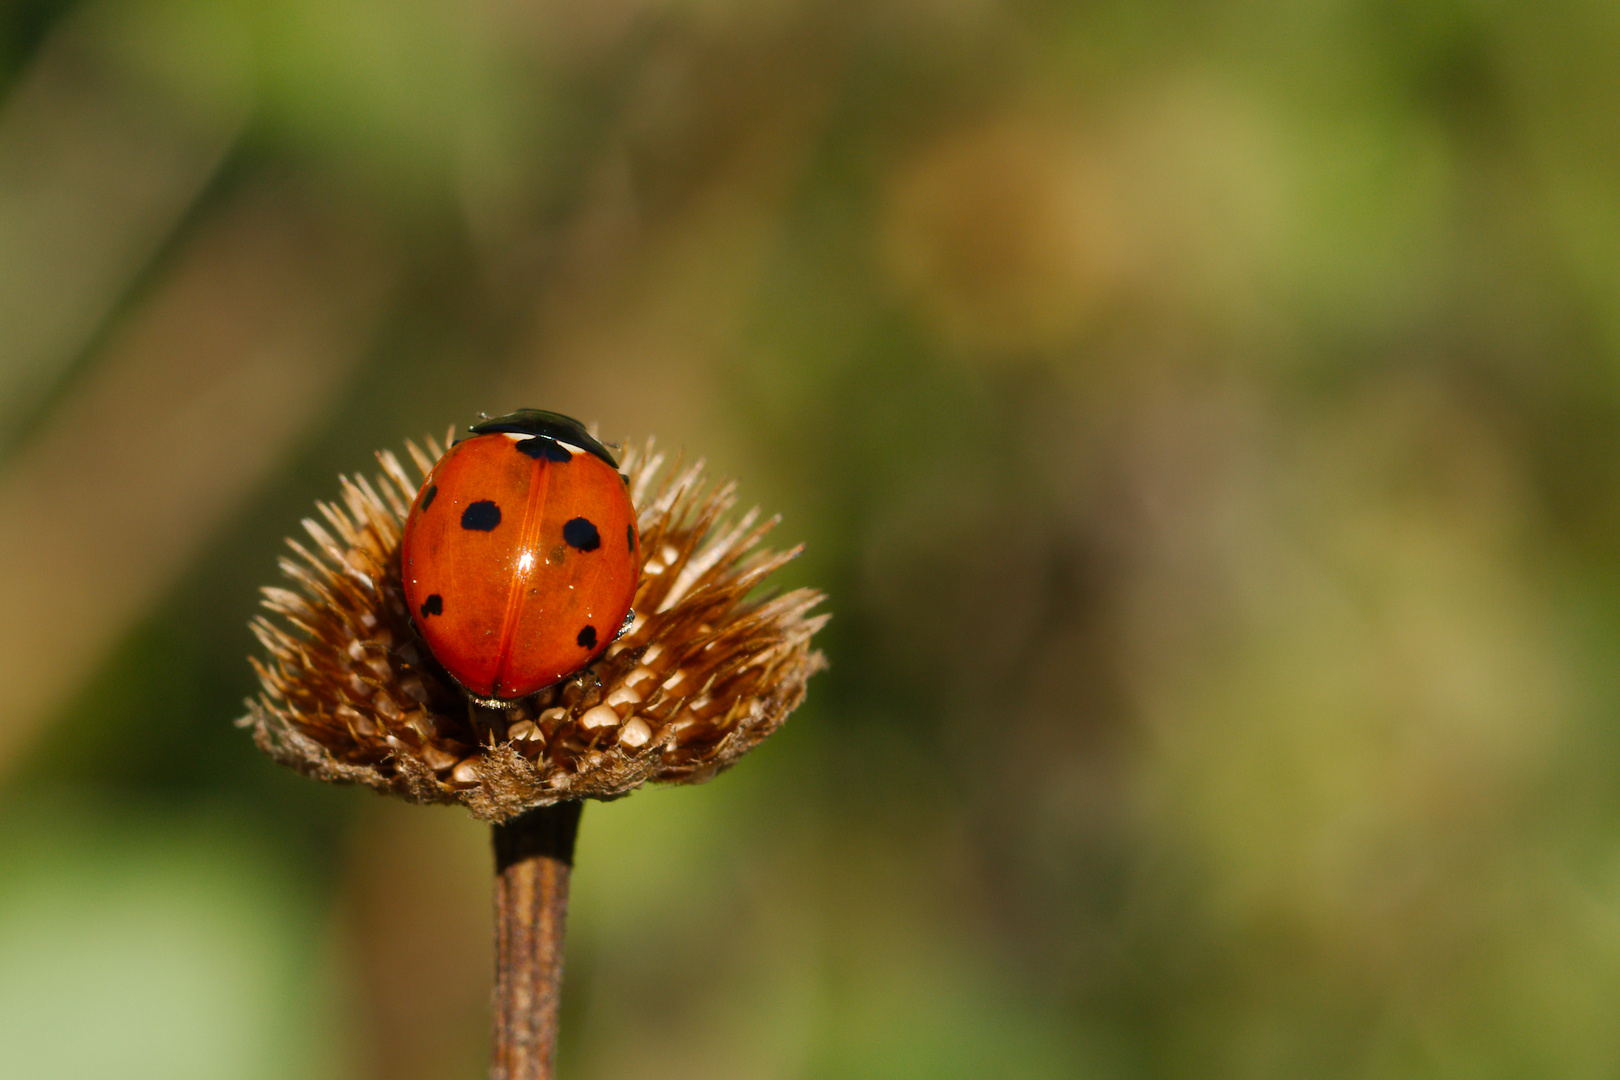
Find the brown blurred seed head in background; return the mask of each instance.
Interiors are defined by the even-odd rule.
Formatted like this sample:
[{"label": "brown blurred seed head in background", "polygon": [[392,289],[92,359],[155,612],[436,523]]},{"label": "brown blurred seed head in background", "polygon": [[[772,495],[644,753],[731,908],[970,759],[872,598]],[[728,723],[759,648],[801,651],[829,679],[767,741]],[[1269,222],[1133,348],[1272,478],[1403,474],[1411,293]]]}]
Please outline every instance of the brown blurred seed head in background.
[{"label": "brown blurred seed head in background", "polygon": [[[398,553],[404,520],[419,486],[391,451],[378,454],[384,474],[375,481],[343,477],[341,504],[318,503],[321,520],[303,521],[314,547],[288,540],[297,558],[283,558],[280,568],[299,588],[266,587],[263,604],[276,618],[257,616],[251,625],[269,656],[251,659],[263,687],[240,722],[268,755],[310,777],[363,785],[419,803],[462,803],[478,818],[502,821],[530,808],[572,798],[615,798],[649,781],[700,782],[721,772],[777,728],[803,699],[808,677],[825,665],[809,641],[829,616],[809,614],[825,597],[814,589],[799,589],[765,600],[748,598],[754,588],[799,551],[772,552],[758,545],[777,519],[760,522],[757,508],[733,522],[721,522],[736,500],[734,483],[706,484],[701,463],[666,470],[650,442],[625,454],[644,558],[631,626],[595,663],[553,686],[497,710],[475,706],[431,661],[405,606]],[[424,477],[443,451],[431,438],[425,451],[407,442],[411,462]]]}]

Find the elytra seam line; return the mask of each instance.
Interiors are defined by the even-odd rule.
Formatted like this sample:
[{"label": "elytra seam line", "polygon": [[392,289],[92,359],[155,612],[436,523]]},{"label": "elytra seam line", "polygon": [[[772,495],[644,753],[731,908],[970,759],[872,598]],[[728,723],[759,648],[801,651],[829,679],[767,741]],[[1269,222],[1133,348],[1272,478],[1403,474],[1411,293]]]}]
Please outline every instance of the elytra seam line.
[{"label": "elytra seam line", "polygon": [[[532,564],[527,570],[514,573],[502,624],[492,694],[501,697],[502,682],[507,673],[518,622],[518,613],[532,576],[539,570]],[[533,460],[529,493],[519,530],[519,552],[530,549],[540,527],[541,509],[549,492],[550,463],[542,458]]]}]

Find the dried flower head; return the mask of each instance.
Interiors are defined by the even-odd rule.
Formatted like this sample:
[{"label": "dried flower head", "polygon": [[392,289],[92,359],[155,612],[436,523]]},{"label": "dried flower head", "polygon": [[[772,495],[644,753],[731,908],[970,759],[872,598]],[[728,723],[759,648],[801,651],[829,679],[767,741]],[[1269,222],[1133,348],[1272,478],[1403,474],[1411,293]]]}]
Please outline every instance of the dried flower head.
[{"label": "dried flower head", "polygon": [[[757,508],[726,525],[721,519],[735,502],[735,484],[704,485],[701,464],[663,471],[664,458],[649,444],[625,454],[644,560],[631,626],[593,665],[538,693],[496,709],[475,706],[429,657],[405,606],[399,551],[404,518],[419,486],[391,451],[378,454],[384,473],[374,484],[362,477],[342,478],[342,504],[318,504],[321,520],[303,521],[314,547],[288,540],[296,556],[280,564],[299,589],[265,588],[263,605],[280,618],[255,617],[252,629],[270,655],[252,660],[263,688],[240,722],[271,757],[319,780],[359,783],[421,803],[464,803],[476,817],[497,821],[564,799],[617,797],[649,781],[701,782],[722,771],[771,733],[803,699],[807,678],[825,664],[809,642],[828,616],[808,614],[824,596],[803,588],[761,601],[749,597],[757,585],[799,551],[771,552],[758,546],[777,519],[760,522]],[[425,451],[407,442],[410,459],[424,478],[443,450],[430,438]]]}]

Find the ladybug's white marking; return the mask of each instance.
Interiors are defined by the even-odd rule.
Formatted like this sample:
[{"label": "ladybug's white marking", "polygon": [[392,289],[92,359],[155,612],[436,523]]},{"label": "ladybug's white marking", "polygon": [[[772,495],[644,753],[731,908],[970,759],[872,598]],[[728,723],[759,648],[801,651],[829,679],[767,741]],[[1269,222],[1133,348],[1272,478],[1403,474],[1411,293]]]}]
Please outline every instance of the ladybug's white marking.
[{"label": "ladybug's white marking", "polygon": [[589,453],[586,449],[582,447],[549,435],[538,435],[529,432],[515,431],[502,431],[498,433],[515,442],[523,442],[533,438],[546,438],[572,453],[579,454]]}]

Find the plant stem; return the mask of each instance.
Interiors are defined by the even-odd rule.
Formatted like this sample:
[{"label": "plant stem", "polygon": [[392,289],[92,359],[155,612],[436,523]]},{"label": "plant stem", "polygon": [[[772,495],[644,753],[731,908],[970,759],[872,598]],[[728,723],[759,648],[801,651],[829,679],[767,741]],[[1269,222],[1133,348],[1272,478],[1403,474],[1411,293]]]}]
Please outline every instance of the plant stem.
[{"label": "plant stem", "polygon": [[496,972],[494,994],[494,1025],[490,1080],[552,1080],[556,1046],[568,885],[582,802],[573,800],[531,810],[493,828],[497,878],[495,892]]}]

